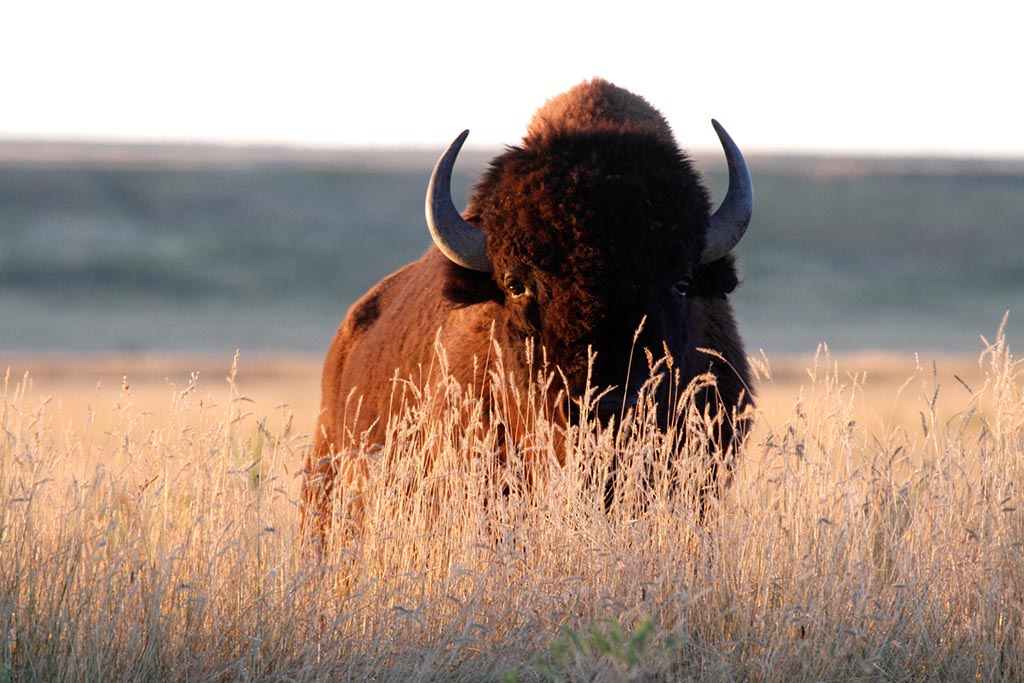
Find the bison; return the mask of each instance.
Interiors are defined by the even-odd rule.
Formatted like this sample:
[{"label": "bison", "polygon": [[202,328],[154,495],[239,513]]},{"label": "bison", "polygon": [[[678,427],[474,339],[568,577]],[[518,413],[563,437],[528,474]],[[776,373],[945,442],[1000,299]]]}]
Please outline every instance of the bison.
[{"label": "bison", "polygon": [[[604,391],[595,411],[603,418],[634,405],[651,367],[638,346],[671,356],[684,381],[710,371],[717,388],[702,395],[720,415],[736,416],[751,403],[748,364],[728,297],[739,282],[732,251],[749,225],[753,204],[752,184],[741,152],[721,126],[712,121],[723,146],[729,170],[729,186],[722,204],[712,213],[708,191],[661,114],[643,98],[602,79],[584,82],[550,100],[536,112],[521,143],[493,159],[460,215],[449,194],[454,161],[469,131],[463,132],[440,158],[427,187],[426,220],[433,243],[421,258],[383,279],[349,309],[330,346],[323,368],[321,414],[304,481],[304,518],[307,529],[329,526],[331,491],[338,485],[358,486],[360,467],[348,462],[352,435],[362,434],[364,443],[382,443],[393,400],[394,380],[437,381],[428,371],[438,343],[445,349],[449,376],[462,383],[476,381],[495,341],[510,352],[503,362],[510,376],[529,377],[524,347],[532,339],[565,384],[557,389],[577,400],[590,385]],[[716,437],[724,450],[743,437],[745,419],[726,418]],[[572,420],[571,411],[555,411],[563,421]],[[661,419],[670,408],[664,400]]]}]

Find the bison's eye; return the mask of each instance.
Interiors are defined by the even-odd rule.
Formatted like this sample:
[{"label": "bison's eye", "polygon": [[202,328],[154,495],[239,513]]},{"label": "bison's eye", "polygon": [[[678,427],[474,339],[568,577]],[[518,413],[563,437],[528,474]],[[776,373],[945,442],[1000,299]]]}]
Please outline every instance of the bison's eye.
[{"label": "bison's eye", "polygon": [[527,290],[524,284],[517,280],[511,280],[506,283],[506,289],[513,298],[517,298],[526,294]]},{"label": "bison's eye", "polygon": [[518,298],[526,294],[528,290],[525,284],[520,280],[514,277],[508,277],[505,281],[505,286],[506,290],[512,298]]},{"label": "bison's eye", "polygon": [[682,296],[686,296],[687,293],[690,286],[690,279],[687,277],[679,279],[675,282],[674,287],[676,293]]}]

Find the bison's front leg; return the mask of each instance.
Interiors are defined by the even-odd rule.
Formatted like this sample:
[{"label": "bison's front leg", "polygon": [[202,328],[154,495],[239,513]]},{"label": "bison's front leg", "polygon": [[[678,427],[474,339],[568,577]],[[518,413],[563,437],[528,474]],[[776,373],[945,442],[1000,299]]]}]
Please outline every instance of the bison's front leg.
[{"label": "bison's front leg", "polygon": [[[301,527],[303,539],[314,543],[321,553],[325,551],[333,533],[341,532],[339,538],[344,539],[359,537],[364,524],[364,510],[363,493],[368,473],[366,461],[357,449],[338,453],[332,441],[322,429],[307,459],[302,494],[302,514]],[[341,528],[336,528],[340,521]]]}]

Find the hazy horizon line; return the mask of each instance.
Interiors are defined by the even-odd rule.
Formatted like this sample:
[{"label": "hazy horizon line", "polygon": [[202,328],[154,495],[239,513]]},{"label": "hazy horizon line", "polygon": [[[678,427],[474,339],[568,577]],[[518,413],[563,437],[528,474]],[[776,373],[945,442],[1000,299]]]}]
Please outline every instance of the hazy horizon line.
[{"label": "hazy horizon line", "polygon": [[[25,136],[0,134],[0,163],[19,164],[77,163],[107,165],[161,164],[172,165],[217,165],[273,163],[318,164],[341,167],[396,169],[432,166],[444,148],[444,143],[345,144],[323,142],[210,140],[198,139],[90,137],[86,136]],[[1024,152],[1008,152],[1004,154],[966,153],[917,150],[780,149],[755,147],[744,151],[748,161],[764,163],[810,163],[844,162],[881,165],[911,164],[917,167],[931,163],[947,166],[979,165],[986,168],[1016,173],[1024,171]],[[482,165],[510,145],[491,145],[479,142],[466,145],[460,158],[467,166]],[[721,150],[709,147],[685,148],[695,160],[713,165],[724,165]]]}]

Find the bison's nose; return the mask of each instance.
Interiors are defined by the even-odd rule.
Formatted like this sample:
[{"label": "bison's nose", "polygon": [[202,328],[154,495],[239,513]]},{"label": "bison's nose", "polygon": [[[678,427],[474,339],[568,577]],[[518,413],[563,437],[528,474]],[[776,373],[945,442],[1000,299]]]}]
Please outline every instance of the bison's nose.
[{"label": "bison's nose", "polygon": [[628,396],[624,396],[616,392],[613,392],[601,398],[596,407],[596,412],[599,419],[603,425],[607,425],[612,418],[621,423],[627,412],[636,406],[638,401],[636,395]]}]

